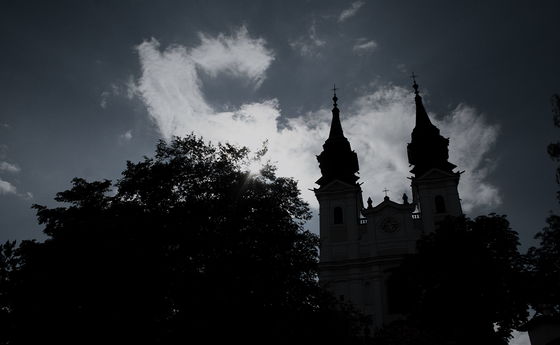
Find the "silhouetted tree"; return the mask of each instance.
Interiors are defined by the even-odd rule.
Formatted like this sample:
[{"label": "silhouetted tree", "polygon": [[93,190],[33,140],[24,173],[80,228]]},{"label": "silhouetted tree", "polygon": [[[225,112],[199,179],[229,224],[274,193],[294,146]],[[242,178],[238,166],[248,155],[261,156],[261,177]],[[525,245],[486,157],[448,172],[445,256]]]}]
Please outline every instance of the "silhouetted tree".
[{"label": "silhouetted tree", "polygon": [[[531,247],[528,251],[527,256],[530,272],[530,294],[529,298],[532,306],[538,313],[549,313],[560,314],[560,217],[556,214],[551,214],[546,220],[547,226],[535,235],[535,239],[539,241],[538,247]],[[560,95],[552,95],[553,118],[555,127],[560,127]],[[551,158],[557,162],[560,162],[560,142],[548,144],[548,153]],[[556,170],[556,181],[560,184],[560,164]],[[560,190],[557,194],[558,199],[560,202]]]},{"label": "silhouetted tree", "polygon": [[420,334],[420,337],[410,338],[401,344],[507,344],[511,331],[523,323],[527,317],[527,307],[523,293],[522,283],[523,275],[523,262],[517,248],[519,243],[517,233],[511,230],[505,216],[492,215],[480,216],[473,220],[463,217],[445,219],[436,231],[422,237],[417,243],[417,253],[407,257],[399,268],[392,273],[389,284],[392,289],[392,302],[396,304],[396,309],[408,318],[377,333],[378,344],[393,344],[395,331],[401,329],[400,334]]},{"label": "silhouetted tree", "polygon": [[38,218],[49,238],[43,242],[25,241],[16,249],[9,242],[0,250],[1,317],[7,319],[4,344],[59,343],[132,343],[171,344],[197,340],[204,343],[223,342],[274,343],[316,341],[352,343],[360,331],[356,312],[338,306],[331,297],[319,288],[317,281],[317,236],[303,229],[303,223],[311,217],[308,206],[300,197],[295,180],[275,176],[274,167],[266,164],[258,174],[252,174],[244,168],[252,160],[247,149],[226,145],[213,146],[191,135],[158,144],[155,156],[136,163],[128,162],[120,180],[113,186],[110,180],[91,182],[76,178],[71,189],[58,193],[55,199],[65,206],[53,208],[36,205]]},{"label": "silhouetted tree", "polygon": [[10,335],[7,331],[12,327],[11,311],[13,310],[13,305],[10,299],[13,286],[12,277],[13,273],[19,266],[20,260],[16,253],[16,241],[8,241],[0,246],[0,326],[0,344],[9,343]]},{"label": "silhouetted tree", "polygon": [[529,300],[534,310],[539,313],[550,313],[560,315],[560,216],[552,213],[546,220],[547,226],[541,231],[536,234],[535,238],[540,241],[538,247],[531,247],[528,251],[527,255],[530,272],[530,293]]}]

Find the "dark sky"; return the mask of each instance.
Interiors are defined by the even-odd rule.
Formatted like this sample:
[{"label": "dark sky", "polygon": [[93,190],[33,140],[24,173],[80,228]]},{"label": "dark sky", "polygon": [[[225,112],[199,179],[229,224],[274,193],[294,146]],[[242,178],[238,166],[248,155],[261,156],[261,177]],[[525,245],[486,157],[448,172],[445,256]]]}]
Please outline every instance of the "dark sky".
[{"label": "dark sky", "polygon": [[[409,186],[406,147],[413,124],[413,98],[410,74],[415,71],[429,114],[452,143],[451,159],[464,173],[461,194],[470,216],[492,212],[506,214],[525,245],[531,245],[533,234],[542,228],[549,210],[557,209],[553,162],[547,157],[546,146],[560,134],[552,125],[550,95],[560,92],[559,2],[555,1],[228,1],[3,1],[0,13],[0,240],[42,238],[31,205],[35,203],[53,206],[55,193],[69,187],[72,178],[117,179],[127,160],[137,161],[153,152],[157,139],[194,132],[214,141],[231,141],[255,147],[269,138],[270,158],[278,163],[281,173],[297,178],[306,199],[317,206],[309,190],[320,174],[314,157],[327,137],[332,83],[337,83],[343,127],[359,158],[365,197],[380,202],[387,186],[396,200]],[[316,220],[308,226],[318,233]]]}]

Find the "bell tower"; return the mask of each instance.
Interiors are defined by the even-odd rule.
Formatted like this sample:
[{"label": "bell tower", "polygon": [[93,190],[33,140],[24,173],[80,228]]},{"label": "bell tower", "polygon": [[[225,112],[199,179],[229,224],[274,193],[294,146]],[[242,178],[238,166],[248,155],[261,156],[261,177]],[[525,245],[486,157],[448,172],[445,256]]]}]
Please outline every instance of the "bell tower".
[{"label": "bell tower", "polygon": [[357,256],[357,250],[350,243],[355,242],[359,235],[360,211],[363,207],[361,188],[357,182],[358,178],[357,174],[359,169],[357,154],[352,150],[349,142],[343,132],[340,119],[340,113],[337,103],[336,88],[334,88],[332,118],[329,136],[323,146],[323,150],[317,158],[321,172],[321,176],[316,182],[320,187],[314,190],[320,206],[320,237],[321,241],[320,252],[321,262],[325,262],[351,258]]},{"label": "bell tower", "polygon": [[413,202],[418,206],[424,230],[427,233],[435,230],[437,223],[447,216],[458,216],[463,215],[458,190],[458,185],[461,173],[452,171],[457,167],[448,161],[448,151],[449,139],[442,136],[438,128],[432,124],[423,104],[418,85],[413,74],[413,86],[415,94],[416,114],[416,123],[411,135],[411,141],[407,146],[408,159],[410,164],[414,166],[410,172],[414,175],[411,179]]}]

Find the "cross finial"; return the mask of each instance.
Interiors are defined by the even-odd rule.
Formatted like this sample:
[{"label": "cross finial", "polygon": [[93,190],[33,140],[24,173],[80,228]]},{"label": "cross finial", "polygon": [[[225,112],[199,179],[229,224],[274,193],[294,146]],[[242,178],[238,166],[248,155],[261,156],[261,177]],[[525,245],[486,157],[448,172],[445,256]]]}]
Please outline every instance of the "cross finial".
[{"label": "cross finial", "polygon": [[416,76],[413,71],[411,77],[413,81],[413,87],[415,91],[415,94],[418,95],[419,93],[418,89],[418,85],[416,81],[417,74]]},{"label": "cross finial", "polygon": [[333,105],[336,109],[337,105],[337,101],[338,99],[336,95],[336,91],[337,89],[335,84],[333,84],[333,99],[332,97],[333,101]]},{"label": "cross finial", "polygon": [[382,191],[385,193],[385,197],[389,196],[386,194],[390,191],[386,188]]}]

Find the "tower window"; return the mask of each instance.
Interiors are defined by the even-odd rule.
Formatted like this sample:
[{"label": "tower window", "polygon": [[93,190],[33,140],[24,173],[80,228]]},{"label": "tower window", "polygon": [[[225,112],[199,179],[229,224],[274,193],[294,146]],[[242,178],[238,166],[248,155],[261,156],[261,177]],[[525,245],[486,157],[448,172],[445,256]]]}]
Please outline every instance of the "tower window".
[{"label": "tower window", "polygon": [[435,203],[436,213],[445,213],[446,211],[446,209],[444,199],[441,195],[437,195],[435,198]]},{"label": "tower window", "polygon": [[334,210],[334,224],[343,224],[343,215],[342,208],[340,207],[335,207]]}]

